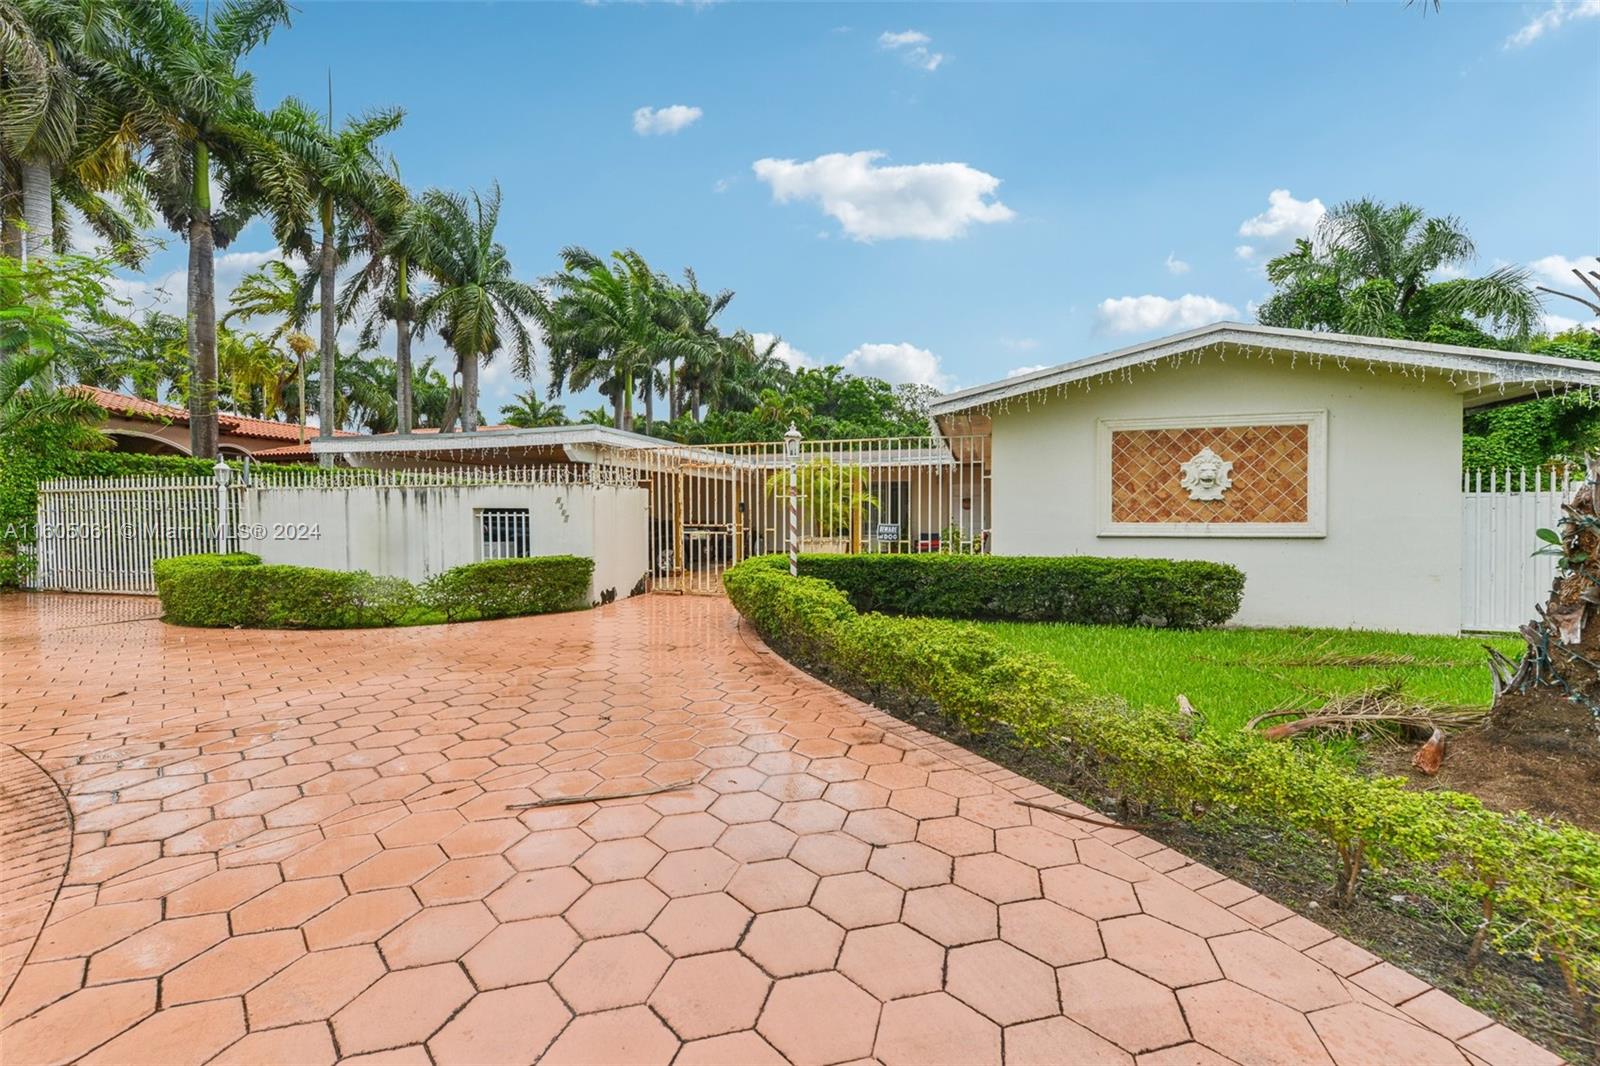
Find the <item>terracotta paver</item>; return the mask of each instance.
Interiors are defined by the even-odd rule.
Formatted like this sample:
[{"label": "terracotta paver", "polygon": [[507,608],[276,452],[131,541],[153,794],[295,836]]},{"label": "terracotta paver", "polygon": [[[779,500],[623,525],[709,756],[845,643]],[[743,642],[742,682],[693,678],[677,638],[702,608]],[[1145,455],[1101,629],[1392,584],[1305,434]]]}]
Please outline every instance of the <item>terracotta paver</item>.
[{"label": "terracotta paver", "polygon": [[[1093,828],[1015,803],[1048,794],[1034,784],[817,683],[767,651],[721,599],[644,597],[573,615],[388,631],[250,633],[175,629],[146,618],[154,604],[111,597],[0,596],[0,825],[13,891],[0,899],[0,1054],[9,1062],[462,1063],[1067,1062],[1129,1064],[1292,1062],[1542,1063],[1559,1061],[1478,1012],[1216,872],[1130,830]],[[608,794],[699,779],[699,784],[650,796],[529,809],[541,797]]]}]

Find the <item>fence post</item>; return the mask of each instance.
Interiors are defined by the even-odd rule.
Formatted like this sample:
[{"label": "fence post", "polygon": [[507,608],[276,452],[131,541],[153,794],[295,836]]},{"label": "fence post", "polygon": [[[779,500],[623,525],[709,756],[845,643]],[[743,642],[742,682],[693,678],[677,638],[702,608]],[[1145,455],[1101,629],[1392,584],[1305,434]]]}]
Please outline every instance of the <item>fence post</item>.
[{"label": "fence post", "polygon": [[217,534],[219,554],[228,554],[230,542],[229,487],[232,476],[232,471],[225,461],[219,458],[213,468],[214,477],[217,487]]},{"label": "fence post", "polygon": [[798,576],[798,464],[801,433],[792,421],[784,437],[784,452],[788,475],[788,489],[786,513],[786,543],[791,576]]}]

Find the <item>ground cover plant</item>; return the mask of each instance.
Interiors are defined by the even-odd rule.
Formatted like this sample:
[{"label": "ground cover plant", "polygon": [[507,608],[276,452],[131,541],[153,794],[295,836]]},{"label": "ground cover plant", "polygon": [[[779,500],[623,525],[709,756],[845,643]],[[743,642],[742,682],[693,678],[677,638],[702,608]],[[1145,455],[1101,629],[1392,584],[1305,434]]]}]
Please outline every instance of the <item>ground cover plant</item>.
[{"label": "ground cover plant", "polygon": [[474,621],[585,608],[593,561],[584,557],[558,556],[495,560],[450,568],[418,586],[396,577],[276,564],[262,564],[258,556],[246,553],[180,556],[156,561],[154,571],[164,619],[172,624],[205,627],[277,628],[352,628]]},{"label": "ground cover plant", "polygon": [[1328,902],[1343,909],[1356,905],[1363,874],[1374,869],[1403,872],[1419,892],[1453,907],[1474,906],[1479,919],[1459,947],[1469,967],[1487,950],[1556,963],[1574,1014],[1592,1031],[1600,985],[1600,837],[1569,825],[1491,812],[1473,797],[1447,791],[1415,792],[1398,778],[1371,778],[1352,772],[1317,746],[1276,743],[1244,730],[1211,729],[1172,708],[1142,707],[1102,695],[1056,661],[1015,648],[981,626],[944,620],[859,613],[839,587],[814,577],[790,577],[782,560],[767,557],[744,562],[724,574],[731,601],[770,643],[808,668],[898,714],[929,713],[967,735],[994,737],[1045,760],[1095,800],[1109,795],[1141,817],[1171,817],[1206,824],[1236,821],[1323,842],[1335,885]]},{"label": "ground cover plant", "polygon": [[[1425,707],[1488,707],[1494,693],[1484,659],[1483,639],[1323,629],[1212,629],[1177,631],[1121,626],[1088,626],[1057,624],[986,623],[984,627],[1012,647],[1050,658],[1086,682],[1097,693],[1121,698],[1137,708],[1168,708],[1181,693],[1204,712],[1208,728],[1239,728],[1255,715],[1278,709],[1314,710],[1334,698],[1381,691]],[[1508,637],[1486,641],[1512,656],[1521,642]]]}]

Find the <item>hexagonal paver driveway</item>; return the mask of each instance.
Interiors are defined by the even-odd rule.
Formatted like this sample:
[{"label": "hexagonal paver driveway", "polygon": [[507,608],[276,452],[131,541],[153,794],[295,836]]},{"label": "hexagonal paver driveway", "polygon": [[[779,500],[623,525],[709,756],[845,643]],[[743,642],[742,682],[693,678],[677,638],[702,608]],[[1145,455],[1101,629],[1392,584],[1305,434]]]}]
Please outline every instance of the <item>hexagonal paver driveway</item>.
[{"label": "hexagonal paver driveway", "polygon": [[[6,855],[38,857],[25,916],[4,926],[0,1053],[6,1063],[562,1063],[1102,1062],[1107,1063],[1542,1063],[1556,1059],[1483,1016],[1257,894],[1132,831],[1094,827],[1016,804],[1049,791],[818,684],[765,650],[721,599],[644,597],[573,615],[402,630],[317,633],[206,631],[165,627],[142,600],[14,595],[0,598],[0,737],[62,788],[0,791]],[[74,821],[65,877],[38,832],[64,833],[49,804],[69,804]],[[648,796],[529,808],[540,799],[629,793],[680,785]]]}]

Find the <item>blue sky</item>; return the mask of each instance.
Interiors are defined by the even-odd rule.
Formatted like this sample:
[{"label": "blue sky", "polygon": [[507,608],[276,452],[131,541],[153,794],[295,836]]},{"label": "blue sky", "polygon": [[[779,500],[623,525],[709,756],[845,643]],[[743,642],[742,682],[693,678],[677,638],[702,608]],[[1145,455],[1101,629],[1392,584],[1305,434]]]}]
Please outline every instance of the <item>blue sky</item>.
[{"label": "blue sky", "polygon": [[[499,180],[505,199],[501,237],[527,279],[552,271],[560,247],[633,248],[670,273],[693,265],[704,286],[737,291],[724,325],[783,336],[790,357],[956,388],[1223,318],[1247,318],[1269,291],[1260,264],[1311,226],[1322,207],[1362,195],[1407,201],[1464,219],[1478,244],[1480,269],[1518,262],[1551,274],[1600,250],[1600,0],[1559,5],[1447,1],[1436,14],[1390,2],[1335,4],[747,4],[311,3],[251,58],[263,107],[293,93],[321,106],[331,66],[338,113],[389,103],[406,108],[406,126],[386,141],[409,183],[465,189]],[[218,267],[219,295],[272,248],[263,225],[244,232]],[[141,303],[183,264],[176,240],[130,291]],[[518,383],[503,364],[486,372],[483,408],[491,419]],[[1577,319],[1578,305],[1550,303],[1552,313]]]}]

